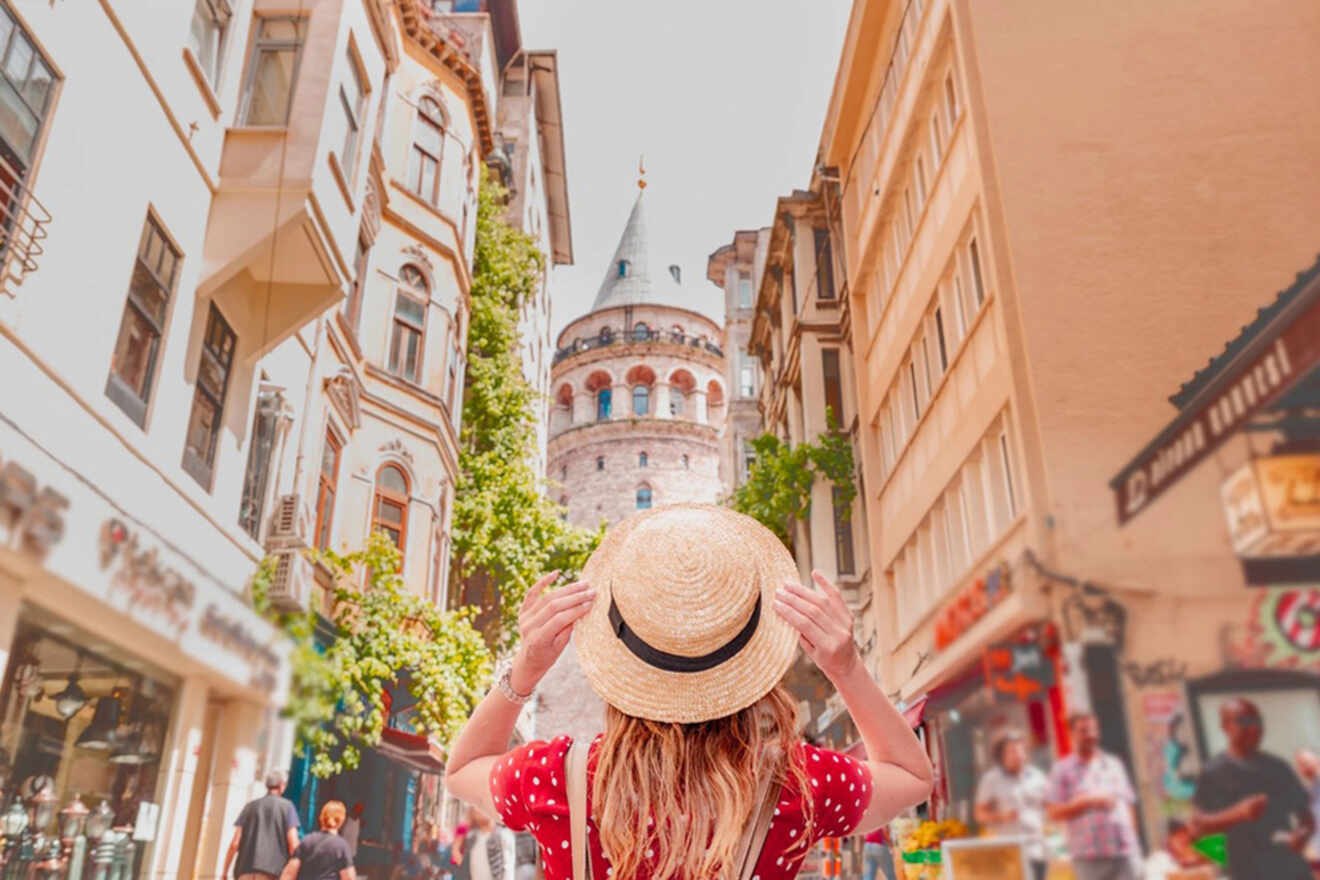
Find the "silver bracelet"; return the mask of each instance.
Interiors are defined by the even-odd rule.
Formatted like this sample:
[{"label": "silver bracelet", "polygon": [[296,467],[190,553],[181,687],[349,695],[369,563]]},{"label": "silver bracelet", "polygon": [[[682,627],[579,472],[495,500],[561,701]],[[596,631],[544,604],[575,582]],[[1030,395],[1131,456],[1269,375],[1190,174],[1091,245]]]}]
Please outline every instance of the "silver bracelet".
[{"label": "silver bracelet", "polygon": [[506,699],[516,705],[523,705],[530,701],[535,694],[534,690],[527,694],[520,694],[513,687],[511,681],[512,664],[503,669],[496,682],[495,689]]}]

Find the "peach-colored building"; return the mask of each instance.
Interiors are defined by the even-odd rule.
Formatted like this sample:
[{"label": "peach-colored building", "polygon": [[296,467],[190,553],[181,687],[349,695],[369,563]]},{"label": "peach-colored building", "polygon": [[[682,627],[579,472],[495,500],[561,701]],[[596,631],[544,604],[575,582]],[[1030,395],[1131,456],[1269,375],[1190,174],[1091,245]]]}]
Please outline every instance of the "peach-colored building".
[{"label": "peach-colored building", "polygon": [[[1314,172],[1320,129],[1302,124],[1320,105],[1320,11],[1303,3],[1263,8],[1238,0],[1194,4],[982,4],[959,0],[855,0],[822,138],[818,170],[840,187],[843,234],[837,248],[848,281],[877,638],[870,660],[887,687],[925,721],[941,775],[936,793],[941,810],[965,819],[993,730],[1009,722],[1030,731],[1040,761],[1069,748],[1061,715],[1088,706],[1101,714],[1104,745],[1122,756],[1136,777],[1148,839],[1159,840],[1165,814],[1184,812],[1196,761],[1216,749],[1214,700],[1257,679],[1239,679],[1223,633],[1250,623],[1257,602],[1231,545],[1216,486],[1248,453],[1244,434],[1214,467],[1196,469],[1150,510],[1120,526],[1108,482],[1174,413],[1164,399],[1228,342],[1297,270],[1312,263],[1320,217],[1320,178]],[[1303,717],[1272,715],[1277,729]]]},{"label": "peach-colored building", "polygon": [[[3,775],[4,796],[30,776],[50,775],[60,809],[76,797],[138,831],[123,841],[135,877],[218,877],[232,820],[267,770],[290,766],[291,730],[277,716],[287,688],[287,645],[250,603],[247,579],[268,552],[279,560],[270,599],[284,608],[323,607],[326,574],[303,557],[307,546],[353,551],[377,528],[398,542],[408,587],[438,602],[445,602],[479,171],[493,150],[501,65],[521,50],[512,2],[494,2],[463,14],[429,2],[216,0],[147,5],[111,0],[79,10],[41,2],[0,3],[0,40],[9,62],[0,75],[0,187],[6,188],[0,342],[0,658],[7,665],[0,742],[13,768]],[[412,817],[437,819],[439,764],[421,748],[368,752],[358,777],[334,780],[337,797],[385,798],[384,786],[410,791]],[[397,797],[396,812],[365,819],[358,857],[380,870],[411,832]],[[289,794],[306,812],[321,798],[296,760]]]}]

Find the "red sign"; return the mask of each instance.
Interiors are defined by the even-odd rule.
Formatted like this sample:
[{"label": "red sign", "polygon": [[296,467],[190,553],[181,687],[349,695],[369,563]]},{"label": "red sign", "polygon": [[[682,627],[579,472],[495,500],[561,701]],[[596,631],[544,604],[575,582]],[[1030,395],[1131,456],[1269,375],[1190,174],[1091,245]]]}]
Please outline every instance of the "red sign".
[{"label": "red sign", "polygon": [[985,672],[987,684],[997,698],[1025,702],[1043,697],[1048,688],[1055,684],[1055,663],[1039,642],[1000,643],[987,650],[985,657]]},{"label": "red sign", "polygon": [[937,650],[942,650],[954,641],[1007,595],[1010,588],[1007,565],[1000,565],[959,592],[938,614],[935,620],[934,643]]},{"label": "red sign", "polygon": [[1236,360],[1193,398],[1170,424],[1109,483],[1115,494],[1118,521],[1121,525],[1141,511],[1178,479],[1230,437],[1255,414],[1278,399],[1292,384],[1320,361],[1320,296],[1311,295],[1320,284],[1320,276],[1312,280],[1312,290],[1301,296],[1312,300],[1301,314],[1281,319],[1291,321],[1286,327],[1266,329]]}]

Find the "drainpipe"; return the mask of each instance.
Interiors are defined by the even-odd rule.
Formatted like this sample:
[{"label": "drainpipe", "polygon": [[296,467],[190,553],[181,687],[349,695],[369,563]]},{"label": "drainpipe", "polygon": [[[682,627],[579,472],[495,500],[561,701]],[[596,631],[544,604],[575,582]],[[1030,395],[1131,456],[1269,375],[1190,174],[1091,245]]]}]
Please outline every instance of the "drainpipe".
[{"label": "drainpipe", "polygon": [[325,326],[325,316],[317,317],[315,334],[303,400],[303,419],[300,427],[292,489],[292,494],[300,494],[305,455],[305,446],[311,412],[311,407],[322,350]]}]

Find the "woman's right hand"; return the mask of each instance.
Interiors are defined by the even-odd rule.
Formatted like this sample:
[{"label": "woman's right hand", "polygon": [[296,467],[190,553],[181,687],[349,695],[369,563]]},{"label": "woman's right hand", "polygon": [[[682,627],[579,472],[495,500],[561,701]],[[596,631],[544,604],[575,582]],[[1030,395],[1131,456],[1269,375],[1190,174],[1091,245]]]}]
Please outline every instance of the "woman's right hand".
[{"label": "woman's right hand", "polygon": [[560,574],[556,571],[541,578],[527,592],[519,612],[520,645],[515,656],[510,676],[510,684],[517,693],[531,693],[544,675],[559,657],[571,636],[573,624],[591,609],[596,592],[585,582],[577,582],[551,592],[546,592]]}]

